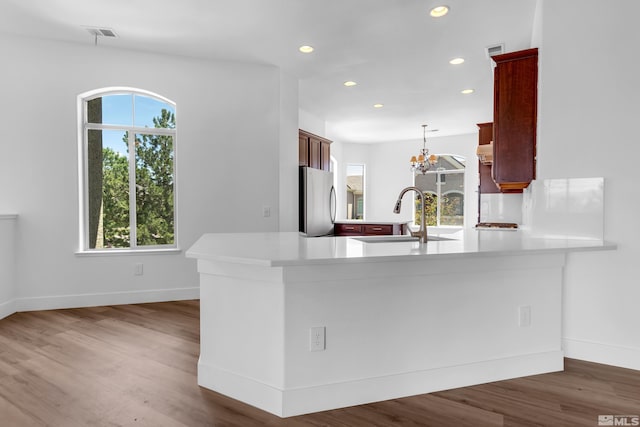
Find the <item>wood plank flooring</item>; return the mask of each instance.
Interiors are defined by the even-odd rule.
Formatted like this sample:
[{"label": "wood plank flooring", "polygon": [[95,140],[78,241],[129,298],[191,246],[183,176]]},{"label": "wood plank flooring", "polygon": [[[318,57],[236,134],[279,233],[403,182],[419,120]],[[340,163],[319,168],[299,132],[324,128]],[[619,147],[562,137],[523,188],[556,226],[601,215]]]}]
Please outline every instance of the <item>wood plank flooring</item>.
[{"label": "wood plank flooring", "polygon": [[220,426],[241,427],[264,426],[277,427],[442,426],[598,426],[598,415],[640,415],[640,372],[626,369],[567,359],[565,372],[540,375],[283,419],[208,390],[198,387],[196,379],[196,367],[199,351],[199,301],[174,302],[18,313],[0,321],[0,427],[52,426],[56,427],[97,426]]}]

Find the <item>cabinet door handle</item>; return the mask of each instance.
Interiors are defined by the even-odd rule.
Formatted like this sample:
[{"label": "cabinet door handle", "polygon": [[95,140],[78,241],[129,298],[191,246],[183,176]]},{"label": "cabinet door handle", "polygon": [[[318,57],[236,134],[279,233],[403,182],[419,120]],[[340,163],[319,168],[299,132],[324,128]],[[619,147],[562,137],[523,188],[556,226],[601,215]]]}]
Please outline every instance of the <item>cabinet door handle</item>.
[{"label": "cabinet door handle", "polygon": [[382,229],[382,227],[372,227],[372,230],[377,231],[381,231]]}]

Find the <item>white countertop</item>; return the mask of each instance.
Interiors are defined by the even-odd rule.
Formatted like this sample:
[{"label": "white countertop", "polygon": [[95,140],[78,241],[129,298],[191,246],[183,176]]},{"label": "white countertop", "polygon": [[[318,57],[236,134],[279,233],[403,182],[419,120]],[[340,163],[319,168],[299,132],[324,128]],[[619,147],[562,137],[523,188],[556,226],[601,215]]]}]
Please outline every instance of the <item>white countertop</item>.
[{"label": "white countertop", "polygon": [[[203,235],[186,253],[187,257],[207,260],[266,266],[276,266],[322,264],[400,261],[448,257],[503,256],[533,253],[602,250],[616,249],[616,245],[602,240],[565,238],[561,236],[550,238],[542,238],[532,237],[525,231],[480,230],[469,229],[442,236],[456,240],[430,241],[424,246],[417,242],[393,242],[377,243],[363,242],[351,237],[305,237],[296,232],[236,233],[215,233]],[[436,238],[438,234],[429,234]]]},{"label": "white countertop", "polygon": [[368,220],[346,219],[341,220],[335,220],[334,223],[337,224],[363,224],[363,225],[367,224],[386,225],[403,224],[407,224],[411,222],[410,220],[405,221],[375,220]]}]

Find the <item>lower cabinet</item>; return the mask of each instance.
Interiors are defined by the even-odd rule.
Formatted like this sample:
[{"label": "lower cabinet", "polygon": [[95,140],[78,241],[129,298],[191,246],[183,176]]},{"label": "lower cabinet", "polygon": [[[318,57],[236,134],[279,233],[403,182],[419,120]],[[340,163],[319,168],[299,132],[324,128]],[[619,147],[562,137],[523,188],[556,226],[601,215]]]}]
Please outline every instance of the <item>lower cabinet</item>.
[{"label": "lower cabinet", "polygon": [[407,225],[404,223],[387,223],[383,224],[379,223],[361,223],[357,224],[351,223],[334,223],[334,234],[337,236],[352,236],[375,235],[400,235],[405,234]]},{"label": "lower cabinet", "polygon": [[347,236],[352,235],[356,236],[363,235],[363,225],[359,224],[344,224],[334,223],[334,234],[337,236]]}]

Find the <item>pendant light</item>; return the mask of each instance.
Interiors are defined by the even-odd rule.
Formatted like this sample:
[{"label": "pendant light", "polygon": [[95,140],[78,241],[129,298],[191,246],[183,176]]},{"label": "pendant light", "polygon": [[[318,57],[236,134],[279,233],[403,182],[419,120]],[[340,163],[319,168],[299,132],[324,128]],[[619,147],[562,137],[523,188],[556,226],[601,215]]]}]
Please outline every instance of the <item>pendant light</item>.
[{"label": "pendant light", "polygon": [[433,154],[429,155],[429,151],[426,147],[426,132],[427,124],[422,125],[423,129],[423,147],[420,151],[420,154],[417,156],[412,156],[410,160],[411,168],[412,172],[416,173],[420,172],[424,174],[437,162],[438,158],[437,156]]}]

